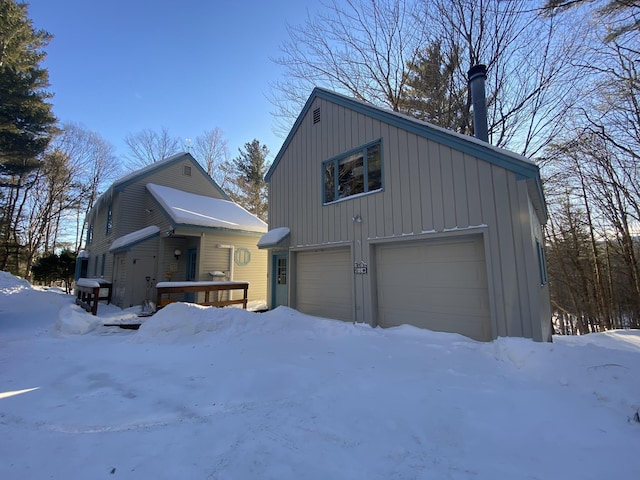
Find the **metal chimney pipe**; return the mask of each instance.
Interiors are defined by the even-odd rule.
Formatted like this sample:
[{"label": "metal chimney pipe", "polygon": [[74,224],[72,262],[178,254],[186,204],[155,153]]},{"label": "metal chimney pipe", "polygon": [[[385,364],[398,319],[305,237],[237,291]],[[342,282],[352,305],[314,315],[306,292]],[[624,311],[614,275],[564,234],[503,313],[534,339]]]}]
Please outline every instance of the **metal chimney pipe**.
[{"label": "metal chimney pipe", "polygon": [[479,139],[488,143],[488,134],[487,111],[486,98],[485,94],[486,66],[482,64],[477,64],[468,71],[468,82],[471,94],[473,109],[473,122],[474,136]]}]

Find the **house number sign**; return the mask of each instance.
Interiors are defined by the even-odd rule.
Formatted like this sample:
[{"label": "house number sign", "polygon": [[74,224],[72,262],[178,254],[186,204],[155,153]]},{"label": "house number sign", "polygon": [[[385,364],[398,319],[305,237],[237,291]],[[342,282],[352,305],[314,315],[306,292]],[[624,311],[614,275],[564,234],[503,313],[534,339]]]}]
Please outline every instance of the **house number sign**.
[{"label": "house number sign", "polygon": [[365,274],[369,273],[367,271],[368,267],[367,263],[361,261],[359,262],[355,262],[354,265],[354,273],[357,274]]}]

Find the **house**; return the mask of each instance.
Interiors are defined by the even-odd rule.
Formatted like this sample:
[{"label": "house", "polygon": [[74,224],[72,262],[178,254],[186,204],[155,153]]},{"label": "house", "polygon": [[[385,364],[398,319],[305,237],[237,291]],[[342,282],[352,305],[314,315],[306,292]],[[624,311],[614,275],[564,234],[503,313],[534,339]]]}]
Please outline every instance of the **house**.
[{"label": "house", "polygon": [[255,243],[267,230],[267,224],[232,201],[189,153],[181,153],[132,173],[114,183],[98,200],[87,218],[88,232],[85,251],[80,256],[80,276],[101,278],[112,281],[112,303],[124,308],[137,305],[156,298],[155,284],[161,281],[195,281],[240,280],[249,282],[248,301],[266,301],[266,252],[258,250]]},{"label": "house", "polygon": [[483,341],[502,336],[528,337],[538,341],[550,341],[550,305],[544,256],[542,226],[548,217],[538,167],[524,157],[460,134],[317,87],[312,93],[266,175],[269,192],[269,232],[259,240],[259,247],[269,251],[269,306],[288,305],[304,313],[385,327],[409,324],[438,331],[455,332]]}]

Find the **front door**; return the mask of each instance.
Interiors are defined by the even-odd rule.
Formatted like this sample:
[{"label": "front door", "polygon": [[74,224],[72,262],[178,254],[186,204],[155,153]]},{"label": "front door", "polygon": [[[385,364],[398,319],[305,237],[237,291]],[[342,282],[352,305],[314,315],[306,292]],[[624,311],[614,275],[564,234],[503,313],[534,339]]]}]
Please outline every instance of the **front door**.
[{"label": "front door", "polygon": [[[186,281],[195,281],[196,277],[197,263],[197,248],[191,248],[187,250],[186,267]],[[185,293],[185,302],[195,302],[195,293]]]},{"label": "front door", "polygon": [[283,252],[274,254],[273,259],[273,297],[272,308],[282,305],[284,306],[288,306],[288,252]]},{"label": "front door", "polygon": [[[157,262],[155,256],[138,256],[132,260],[132,295],[130,298],[130,306],[138,305],[142,305],[147,301],[151,299],[151,289],[155,283],[156,279],[156,273]],[[118,270],[117,275],[121,275]]]}]

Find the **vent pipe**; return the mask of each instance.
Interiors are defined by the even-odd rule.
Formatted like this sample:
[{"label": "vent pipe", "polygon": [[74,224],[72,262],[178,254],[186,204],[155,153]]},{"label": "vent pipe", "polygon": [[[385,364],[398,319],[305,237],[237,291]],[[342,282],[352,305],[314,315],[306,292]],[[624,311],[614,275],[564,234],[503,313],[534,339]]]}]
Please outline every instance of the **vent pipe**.
[{"label": "vent pipe", "polygon": [[468,71],[468,80],[473,108],[473,122],[474,136],[480,140],[488,143],[488,134],[487,111],[486,99],[485,94],[486,66],[482,64],[477,64]]}]

